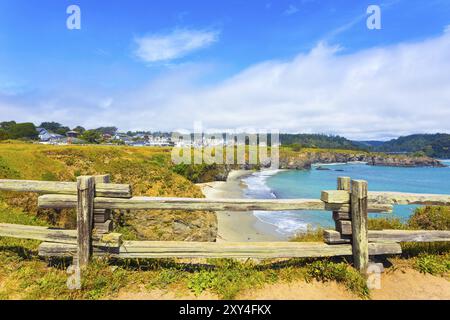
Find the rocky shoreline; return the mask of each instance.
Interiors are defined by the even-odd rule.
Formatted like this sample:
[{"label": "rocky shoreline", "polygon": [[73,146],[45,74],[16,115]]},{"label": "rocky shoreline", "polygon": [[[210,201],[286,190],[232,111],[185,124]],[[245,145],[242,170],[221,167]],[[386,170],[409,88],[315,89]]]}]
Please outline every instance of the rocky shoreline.
[{"label": "rocky shoreline", "polygon": [[[346,163],[353,162],[362,162],[368,165],[377,166],[406,167],[446,167],[440,161],[426,156],[418,156],[381,154],[353,151],[333,151],[319,150],[317,151],[295,152],[281,152],[279,166],[280,169],[300,170],[307,170],[316,164]],[[259,166],[246,164],[247,165],[218,165],[206,176],[201,177],[199,182],[226,181],[229,173],[233,170],[257,170],[261,168],[270,168],[270,162]]]},{"label": "rocky shoreline", "polygon": [[312,165],[320,163],[326,164],[333,163],[364,162],[368,165],[379,166],[410,167],[442,167],[446,166],[436,159],[424,156],[415,157],[404,155],[386,155],[363,153],[330,152],[325,151],[321,152],[308,152],[291,155],[281,156],[280,159],[280,169],[310,169]]}]

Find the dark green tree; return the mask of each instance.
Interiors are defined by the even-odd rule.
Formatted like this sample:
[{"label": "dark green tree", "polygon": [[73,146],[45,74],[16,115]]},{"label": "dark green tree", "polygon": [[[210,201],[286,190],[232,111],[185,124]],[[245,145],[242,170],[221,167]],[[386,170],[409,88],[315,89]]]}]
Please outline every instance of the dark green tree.
[{"label": "dark green tree", "polygon": [[44,128],[49,131],[54,132],[52,133],[57,133],[57,130],[61,128],[63,126],[59,123],[55,122],[42,122],[39,127]]},{"label": "dark green tree", "polygon": [[75,131],[79,133],[79,134],[83,134],[86,130],[85,128],[81,126],[76,126],[78,127],[73,128],[73,131]]},{"label": "dark green tree", "polygon": [[38,137],[38,133],[34,124],[32,123],[19,123],[11,127],[8,133],[12,139],[37,139]]},{"label": "dark green tree", "polygon": [[80,139],[84,140],[89,143],[97,143],[100,141],[101,137],[100,133],[98,131],[94,130],[87,130],[81,135]]}]

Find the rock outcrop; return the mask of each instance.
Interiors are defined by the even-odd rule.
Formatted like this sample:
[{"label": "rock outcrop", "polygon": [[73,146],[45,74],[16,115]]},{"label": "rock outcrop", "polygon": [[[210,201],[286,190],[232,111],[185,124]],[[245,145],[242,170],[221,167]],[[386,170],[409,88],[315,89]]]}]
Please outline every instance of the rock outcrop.
[{"label": "rock outcrop", "polygon": [[369,165],[380,166],[411,167],[442,167],[444,166],[440,161],[426,156],[416,157],[404,155],[395,155],[375,154],[360,152],[346,152],[324,151],[319,151],[317,152],[305,152],[291,153],[287,155],[280,155],[280,168],[285,169],[310,169],[313,164],[321,163],[326,164],[335,163],[364,162]]}]

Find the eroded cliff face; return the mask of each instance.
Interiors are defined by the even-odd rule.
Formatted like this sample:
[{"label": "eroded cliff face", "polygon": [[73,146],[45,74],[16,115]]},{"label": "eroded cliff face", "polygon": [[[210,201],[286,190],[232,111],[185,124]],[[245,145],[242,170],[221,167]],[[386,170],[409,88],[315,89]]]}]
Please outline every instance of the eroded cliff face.
[{"label": "eroded cliff face", "polygon": [[442,163],[435,159],[427,157],[414,157],[403,155],[388,155],[374,154],[359,152],[333,152],[321,151],[319,152],[302,152],[286,154],[280,156],[280,168],[285,169],[309,169],[313,164],[322,163],[326,164],[331,163],[365,162],[369,165],[380,166],[411,167],[418,167],[422,166],[435,167],[440,167],[444,166]]},{"label": "eroded cliff face", "polygon": [[[200,198],[204,197],[200,189],[190,181],[170,170],[170,154],[167,149],[118,147],[84,146],[50,146],[13,143],[15,144],[0,144],[0,179],[11,179],[62,181],[74,181],[78,175],[93,175],[109,173],[114,183],[123,183],[132,185],[133,196]],[[123,233],[126,239],[154,240],[195,241],[215,241],[217,230],[217,219],[214,212],[196,212],[159,210],[137,211],[126,213],[115,210],[113,215],[118,232]],[[0,205],[4,203],[47,221],[50,225],[68,229],[76,229],[76,214],[74,209],[52,210],[37,209],[37,194],[29,193],[0,192]]]}]

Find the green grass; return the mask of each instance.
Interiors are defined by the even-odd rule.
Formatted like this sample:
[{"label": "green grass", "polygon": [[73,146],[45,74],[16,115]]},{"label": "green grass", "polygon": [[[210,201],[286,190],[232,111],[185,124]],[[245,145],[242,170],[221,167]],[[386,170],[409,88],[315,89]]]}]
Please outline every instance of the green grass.
[{"label": "green grass", "polygon": [[24,212],[20,209],[9,206],[5,203],[0,201],[0,223],[17,224],[26,225],[45,226],[49,225],[45,222],[34,215],[29,214]]},{"label": "green grass", "polygon": [[358,294],[361,298],[366,299],[370,298],[370,293],[364,277],[353,268],[351,268],[348,264],[343,262],[337,263],[332,262],[329,260],[319,260],[312,263],[307,266],[307,279],[315,279],[319,281],[335,281],[344,284],[347,289],[352,292]]},{"label": "green grass", "polygon": [[421,254],[415,259],[414,268],[423,273],[428,273],[428,274],[444,276],[450,272],[450,252],[442,255],[430,254]]},{"label": "green grass", "polygon": [[308,226],[306,232],[296,234],[295,236],[290,239],[290,241],[295,242],[323,242],[323,229],[321,228],[313,228],[312,226]]},{"label": "green grass", "polygon": [[[226,259],[210,259],[204,264],[186,264],[176,260],[127,260],[123,261],[95,259],[83,275],[83,290],[69,291],[66,286],[67,277],[66,270],[68,263],[64,261],[54,261],[50,264],[37,257],[38,241],[23,240],[0,237],[0,299],[100,299],[113,297],[122,290],[129,291],[162,289],[177,292],[190,292],[199,295],[207,291],[215,294],[224,299],[234,299],[244,292],[272,283],[299,281],[336,281],[361,298],[370,298],[364,279],[346,261],[329,259],[292,259],[285,261],[264,261],[258,264],[250,260],[245,262]],[[184,177],[176,173],[168,163],[170,155],[169,149],[159,148],[155,149],[93,146],[85,147],[59,147],[12,143],[0,143],[0,178],[59,180],[74,180],[77,175],[110,173],[114,182],[131,183],[135,194],[154,196],[169,196],[202,197],[200,190]],[[60,225],[63,213],[36,211],[36,195],[0,193],[10,204],[0,200],[0,223],[31,225]],[[149,220],[141,219],[120,221],[116,230],[128,240],[147,238],[154,240],[173,240],[171,221],[175,218],[196,221],[202,214],[175,212],[159,212],[152,211]],[[449,270],[450,245],[446,243],[421,244],[417,243],[402,244],[404,259],[408,259],[417,270],[436,275],[447,275]],[[449,228],[448,209],[427,208],[417,211],[408,223],[393,219],[370,220],[370,229]],[[310,229],[304,234],[300,234],[292,241],[322,241],[322,230]],[[136,229],[149,222],[147,233]],[[204,168],[196,168],[201,170],[192,174],[204,174]],[[150,223],[157,219],[158,229]],[[178,172],[185,176],[192,173],[188,172]],[[66,214],[66,220],[74,217]]]}]

